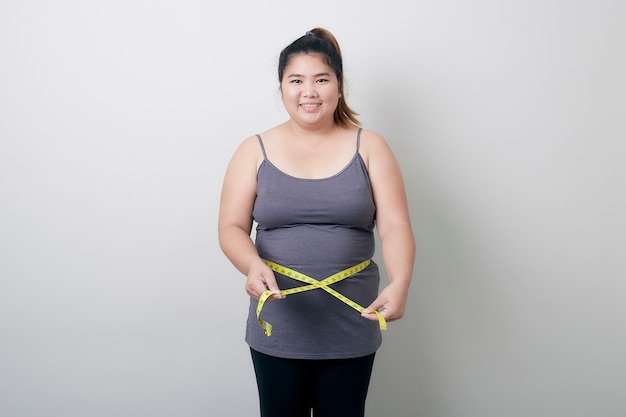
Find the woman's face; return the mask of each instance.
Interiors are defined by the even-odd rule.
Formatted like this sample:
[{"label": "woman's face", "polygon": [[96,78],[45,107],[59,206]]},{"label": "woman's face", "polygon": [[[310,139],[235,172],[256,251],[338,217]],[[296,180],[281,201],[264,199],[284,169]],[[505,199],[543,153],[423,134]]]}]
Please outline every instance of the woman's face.
[{"label": "woman's face", "polygon": [[338,80],[334,71],[327,65],[319,54],[301,54],[292,57],[286,67],[281,84],[282,97],[284,105],[292,120],[308,125],[332,122],[340,97]]}]

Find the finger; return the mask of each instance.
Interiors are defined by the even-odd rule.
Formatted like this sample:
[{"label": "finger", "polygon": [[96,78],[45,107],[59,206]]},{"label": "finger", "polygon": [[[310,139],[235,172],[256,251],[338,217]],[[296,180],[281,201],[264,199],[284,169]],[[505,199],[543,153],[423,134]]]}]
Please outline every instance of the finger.
[{"label": "finger", "polygon": [[380,310],[382,308],[383,304],[377,299],[368,306],[369,307],[364,308],[364,309],[361,314],[361,316],[370,320],[377,321],[378,317],[375,312]]},{"label": "finger", "polygon": [[362,314],[366,314],[368,315],[378,310],[383,307],[384,303],[380,298],[376,298],[370,305],[365,308],[364,309]]},{"label": "finger", "polygon": [[368,311],[364,310],[361,315],[363,317],[369,320],[374,321],[379,321],[378,315],[376,314],[374,310],[370,311]]},{"label": "finger", "polygon": [[268,289],[264,280],[261,275],[260,277],[255,279],[253,278],[249,278],[246,283],[246,292],[252,297],[258,300],[262,293]]},{"label": "finger", "polygon": [[397,308],[387,307],[386,307],[381,310],[381,313],[387,322],[391,322],[396,321],[402,318],[402,313],[399,312]]},{"label": "finger", "polygon": [[277,283],[274,275],[270,272],[269,274],[263,276],[265,284],[263,290],[263,291],[268,290],[274,294],[267,299],[269,300],[273,300],[285,298],[285,296],[281,294],[281,291]]},{"label": "finger", "polygon": [[256,299],[258,299],[265,290],[265,286],[261,283],[256,283],[258,284],[250,284],[246,285],[246,291],[248,295]]}]

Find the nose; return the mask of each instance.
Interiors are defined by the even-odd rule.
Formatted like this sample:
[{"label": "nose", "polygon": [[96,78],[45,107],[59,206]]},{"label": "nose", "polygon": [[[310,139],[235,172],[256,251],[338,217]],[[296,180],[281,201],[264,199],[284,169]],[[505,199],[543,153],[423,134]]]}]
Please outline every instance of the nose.
[{"label": "nose", "polygon": [[317,96],[317,92],[315,87],[316,87],[314,82],[306,82],[308,83],[304,83],[302,92],[303,96],[308,98]]}]

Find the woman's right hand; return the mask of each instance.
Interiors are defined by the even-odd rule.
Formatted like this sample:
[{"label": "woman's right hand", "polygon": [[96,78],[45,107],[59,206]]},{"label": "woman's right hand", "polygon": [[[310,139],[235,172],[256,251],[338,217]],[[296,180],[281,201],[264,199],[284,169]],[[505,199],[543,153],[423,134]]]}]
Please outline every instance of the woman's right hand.
[{"label": "woman's right hand", "polygon": [[254,264],[249,270],[245,286],[247,294],[258,300],[263,293],[267,290],[271,291],[275,294],[271,296],[266,300],[272,300],[285,298],[285,296],[280,294],[280,290],[277,283],[273,272],[264,262],[260,261]]}]

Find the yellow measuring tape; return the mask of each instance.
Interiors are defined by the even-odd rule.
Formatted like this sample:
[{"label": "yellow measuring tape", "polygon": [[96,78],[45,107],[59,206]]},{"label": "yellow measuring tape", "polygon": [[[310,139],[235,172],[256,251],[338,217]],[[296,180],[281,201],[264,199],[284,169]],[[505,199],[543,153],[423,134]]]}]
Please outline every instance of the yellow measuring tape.
[{"label": "yellow measuring tape", "polygon": [[[361,313],[366,309],[328,286],[349,277],[364,269],[370,264],[370,259],[334,274],[320,281],[299,272],[267,260],[263,260],[273,271],[298,281],[310,284],[285,290],[281,290],[280,294],[284,296],[320,288],[332,295],[354,309]],[[264,320],[260,317],[261,311],[267,299],[274,294],[271,290],[267,290],[262,293],[259,299],[256,311],[257,319],[266,336],[271,336],[272,330],[272,325]],[[387,323],[381,313],[377,311],[372,311],[377,315],[381,330],[387,330]]]}]

